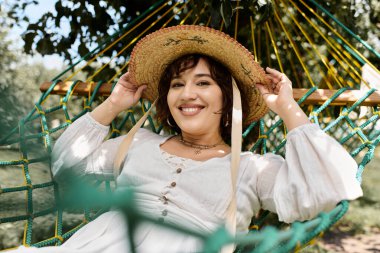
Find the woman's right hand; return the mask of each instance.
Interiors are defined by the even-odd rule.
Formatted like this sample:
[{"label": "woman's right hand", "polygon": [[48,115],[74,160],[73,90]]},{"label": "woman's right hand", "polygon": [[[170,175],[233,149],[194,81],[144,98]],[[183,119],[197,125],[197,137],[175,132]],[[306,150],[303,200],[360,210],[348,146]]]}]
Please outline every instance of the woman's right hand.
[{"label": "woman's right hand", "polygon": [[114,88],[111,94],[107,99],[113,106],[115,111],[121,112],[131,107],[138,102],[141,97],[143,90],[148,86],[144,85],[139,86],[130,81],[130,76],[129,72],[122,75],[117,83]]},{"label": "woman's right hand", "polygon": [[129,73],[128,72],[121,76],[118,82],[115,86],[110,96],[101,104],[97,107],[91,112],[91,116],[98,122],[103,125],[109,125],[119,113],[129,108],[139,101],[143,91],[147,86],[143,85],[139,86],[131,82]]}]

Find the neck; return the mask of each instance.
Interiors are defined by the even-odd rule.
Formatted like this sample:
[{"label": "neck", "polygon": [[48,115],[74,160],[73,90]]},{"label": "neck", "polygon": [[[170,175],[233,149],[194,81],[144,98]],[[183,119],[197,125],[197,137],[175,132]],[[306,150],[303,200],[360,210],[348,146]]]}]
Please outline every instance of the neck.
[{"label": "neck", "polygon": [[184,140],[191,143],[199,145],[213,145],[219,143],[223,143],[223,140],[220,134],[221,133],[209,133],[201,135],[196,135],[187,133],[182,131],[181,135],[183,140]]}]

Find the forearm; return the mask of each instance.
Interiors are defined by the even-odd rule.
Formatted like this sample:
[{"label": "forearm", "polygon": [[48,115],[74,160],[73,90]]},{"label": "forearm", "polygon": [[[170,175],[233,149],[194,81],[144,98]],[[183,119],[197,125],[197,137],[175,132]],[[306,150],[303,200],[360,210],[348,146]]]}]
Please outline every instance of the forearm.
[{"label": "forearm", "polygon": [[285,124],[288,130],[289,131],[299,126],[310,123],[310,121],[307,116],[300,107],[295,100],[290,100],[282,105],[277,113],[281,117]]},{"label": "forearm", "polygon": [[121,111],[118,107],[117,107],[108,99],[105,100],[105,101],[98,106],[91,112],[91,116],[98,122],[103,125],[106,126],[110,125],[111,123],[117,116]]}]

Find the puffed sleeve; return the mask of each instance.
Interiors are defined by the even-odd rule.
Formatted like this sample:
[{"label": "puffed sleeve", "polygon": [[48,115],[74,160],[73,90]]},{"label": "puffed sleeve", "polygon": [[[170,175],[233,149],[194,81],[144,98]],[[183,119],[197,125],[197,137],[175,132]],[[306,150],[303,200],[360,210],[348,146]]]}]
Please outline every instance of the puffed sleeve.
[{"label": "puffed sleeve", "polygon": [[330,211],[342,200],[352,200],[362,196],[362,190],[359,183],[356,178],[357,168],[358,167],[355,161],[341,145],[334,139],[326,134],[315,124],[305,124],[290,131],[287,136],[286,152],[284,160],[281,156],[269,153],[262,156],[252,156],[251,165],[257,169],[256,186],[256,192],[263,209],[269,210],[278,214],[279,220],[290,223],[296,220],[302,221],[313,218],[322,211]]},{"label": "puffed sleeve", "polygon": [[109,131],[109,126],[102,125],[92,118],[89,112],[78,119],[66,129],[56,142],[52,151],[52,172],[54,179],[58,182],[62,182],[69,176],[81,177],[86,175],[90,178],[105,180],[113,178],[113,161],[117,151],[117,149],[123,138],[123,136],[105,141],[104,141]]}]

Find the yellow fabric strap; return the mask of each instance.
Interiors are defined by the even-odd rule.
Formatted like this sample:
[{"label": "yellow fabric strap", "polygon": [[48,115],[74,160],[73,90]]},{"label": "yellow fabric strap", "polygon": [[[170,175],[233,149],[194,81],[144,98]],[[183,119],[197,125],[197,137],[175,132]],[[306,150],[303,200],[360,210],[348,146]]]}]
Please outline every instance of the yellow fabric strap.
[{"label": "yellow fabric strap", "polygon": [[[232,193],[232,198],[229,206],[227,210],[226,221],[226,226],[229,232],[234,236],[236,232],[236,214],[237,208],[236,197],[236,193],[237,177],[239,168],[241,148],[242,144],[242,109],[240,92],[237,86],[236,82],[232,77],[233,93],[233,102],[232,119],[231,142],[231,171]],[[222,249],[221,253],[231,253],[234,251],[235,245],[231,244],[226,246]]]},{"label": "yellow fabric strap", "polygon": [[120,145],[117,153],[114,160],[114,170],[113,168],[115,183],[117,178],[120,174],[121,173],[124,162],[126,156],[131,143],[135,134],[141,127],[151,112],[152,108],[154,108],[155,105],[157,100],[155,100],[148,111],[146,112],[134,126],[127,134]]}]

